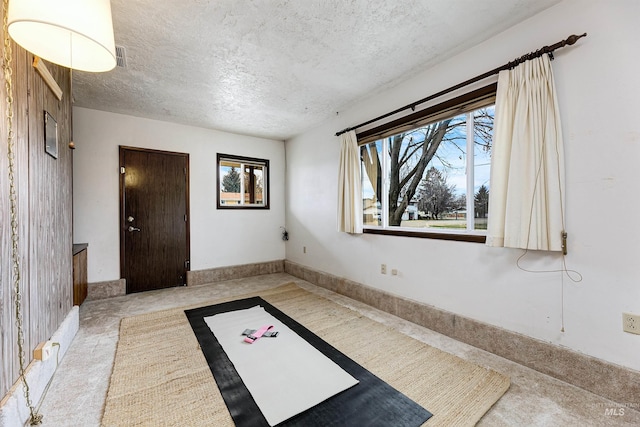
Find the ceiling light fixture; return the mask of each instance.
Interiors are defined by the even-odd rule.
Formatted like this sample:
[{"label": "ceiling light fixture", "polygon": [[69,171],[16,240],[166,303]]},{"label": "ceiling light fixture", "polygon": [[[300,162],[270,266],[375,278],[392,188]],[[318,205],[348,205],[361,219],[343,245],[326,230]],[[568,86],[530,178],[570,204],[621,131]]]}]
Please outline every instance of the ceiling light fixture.
[{"label": "ceiling light fixture", "polygon": [[95,72],[109,71],[116,66],[116,60],[110,0],[10,0],[8,10],[8,31],[12,39],[21,46],[36,55],[53,63],[77,70]]}]

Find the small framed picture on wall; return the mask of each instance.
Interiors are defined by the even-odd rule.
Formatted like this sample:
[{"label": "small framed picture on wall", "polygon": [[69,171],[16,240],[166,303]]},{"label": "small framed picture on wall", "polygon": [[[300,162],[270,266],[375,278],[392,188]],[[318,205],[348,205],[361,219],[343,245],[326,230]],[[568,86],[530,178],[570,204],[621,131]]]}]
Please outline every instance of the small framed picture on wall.
[{"label": "small framed picture on wall", "polygon": [[57,159],[58,157],[58,144],[57,127],[57,123],[51,114],[44,110],[44,119],[45,149],[46,153]]}]

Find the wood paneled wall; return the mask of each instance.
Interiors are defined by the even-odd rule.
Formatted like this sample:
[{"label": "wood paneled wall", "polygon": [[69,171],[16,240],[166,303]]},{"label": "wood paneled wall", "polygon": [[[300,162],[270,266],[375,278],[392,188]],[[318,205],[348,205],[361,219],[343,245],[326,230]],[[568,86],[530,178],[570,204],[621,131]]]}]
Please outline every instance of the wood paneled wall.
[{"label": "wood paneled wall", "polygon": [[[13,53],[14,117],[14,138],[18,211],[20,264],[25,360],[27,364],[32,360],[32,353],[37,344],[50,338],[60,325],[72,307],[73,298],[72,283],[72,151],[68,146],[71,139],[71,89],[69,70],[46,62],[48,68],[63,91],[62,101],[57,99],[32,65],[33,55],[12,42]],[[15,297],[11,257],[11,230],[7,146],[7,107],[5,81],[3,74],[0,92],[0,350],[0,399],[19,378],[15,308]],[[44,151],[44,113],[45,109],[55,118],[58,128],[58,159],[54,158]],[[5,39],[0,27],[0,36]]]}]

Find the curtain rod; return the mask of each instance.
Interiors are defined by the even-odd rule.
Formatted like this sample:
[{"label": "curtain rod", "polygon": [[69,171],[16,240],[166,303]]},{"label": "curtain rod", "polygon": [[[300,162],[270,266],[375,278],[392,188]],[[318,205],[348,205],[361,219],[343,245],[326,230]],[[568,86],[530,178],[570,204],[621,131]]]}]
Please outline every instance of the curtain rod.
[{"label": "curtain rod", "polygon": [[578,39],[588,36],[586,32],[581,35],[571,35],[566,39],[549,46],[545,46],[533,52],[531,52],[501,66],[446,89],[422,99],[375,118],[351,127],[342,130],[336,133],[337,136],[378,121],[408,109],[415,110],[416,106],[481,80],[505,70],[510,69],[524,62],[541,56],[547,52],[553,60],[553,51],[566,46],[575,44]]}]

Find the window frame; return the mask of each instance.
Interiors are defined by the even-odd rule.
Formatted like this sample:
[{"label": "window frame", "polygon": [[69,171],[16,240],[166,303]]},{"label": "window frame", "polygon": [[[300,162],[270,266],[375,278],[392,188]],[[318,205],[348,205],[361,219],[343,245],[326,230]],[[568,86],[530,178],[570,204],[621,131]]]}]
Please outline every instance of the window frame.
[{"label": "window frame", "polygon": [[[234,155],[221,153],[217,153],[216,160],[216,205],[217,209],[270,209],[270,193],[269,160],[265,159]],[[222,178],[220,169],[221,167],[221,161],[236,162],[244,166],[248,164],[255,166],[261,166],[263,169],[263,204],[243,204],[245,195],[244,186],[241,186],[241,204],[226,204],[222,203],[221,192],[221,188]],[[245,175],[244,167],[241,167],[239,173]]]},{"label": "window frame", "polygon": [[[497,91],[497,83],[493,83],[477,89],[473,90],[461,95],[381,125],[364,131],[357,134],[359,147],[395,135],[399,133],[444,120],[448,118],[467,113],[494,104]],[[432,231],[413,229],[407,227],[363,225],[363,233],[367,234],[423,238],[480,243],[486,243],[486,233],[469,230]],[[383,216],[389,213],[382,211]],[[387,190],[384,195],[388,197]]]}]

